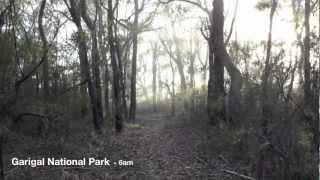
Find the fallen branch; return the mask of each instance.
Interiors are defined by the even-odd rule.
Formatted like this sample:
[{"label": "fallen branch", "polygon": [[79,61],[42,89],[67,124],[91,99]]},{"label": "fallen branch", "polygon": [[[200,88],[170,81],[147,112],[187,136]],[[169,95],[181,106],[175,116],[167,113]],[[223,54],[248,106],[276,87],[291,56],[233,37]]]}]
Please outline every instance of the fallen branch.
[{"label": "fallen branch", "polygon": [[14,123],[17,123],[22,117],[27,116],[38,117],[42,118],[46,118],[47,116],[40,114],[30,113],[26,112],[28,113],[22,113],[17,116],[14,121]]},{"label": "fallen branch", "polygon": [[240,178],[248,180],[257,180],[255,178],[241,174],[234,171],[223,169],[221,171],[228,174],[240,177]]}]

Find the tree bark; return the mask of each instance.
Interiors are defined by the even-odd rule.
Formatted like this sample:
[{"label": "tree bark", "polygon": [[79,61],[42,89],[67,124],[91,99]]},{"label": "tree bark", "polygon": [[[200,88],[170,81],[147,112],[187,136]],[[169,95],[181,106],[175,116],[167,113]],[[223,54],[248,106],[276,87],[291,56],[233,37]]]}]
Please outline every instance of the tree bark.
[{"label": "tree bark", "polygon": [[119,66],[120,61],[119,57],[121,57],[117,54],[117,50],[115,44],[116,43],[114,37],[114,20],[112,0],[108,0],[108,12],[107,10],[108,16],[108,39],[109,49],[111,57],[111,62],[113,73],[113,87],[115,110],[114,117],[115,115],[115,128],[117,132],[121,132],[122,131],[123,121],[122,111],[121,96],[121,85],[121,69]]},{"label": "tree bark", "polygon": [[46,108],[45,106],[45,111],[49,110],[48,109],[47,105],[49,96],[49,66],[47,54],[48,54],[48,43],[44,30],[43,25],[43,21],[44,11],[46,4],[46,0],[42,0],[40,5],[40,9],[38,19],[39,33],[42,43],[42,55],[41,60],[43,63],[43,98]]},{"label": "tree bark", "polygon": [[82,28],[81,21],[81,16],[79,10],[80,8],[81,10],[81,6],[74,1],[76,0],[69,0],[70,4],[70,6],[68,5],[66,1],[65,2],[68,7],[73,21],[77,27],[78,31],[77,43],[78,47],[78,51],[80,62],[81,70],[83,74],[83,77],[87,83],[88,90],[92,112],[93,124],[94,122],[96,132],[100,134],[100,128],[96,126],[99,121],[98,119],[99,117],[97,107],[98,109],[97,104],[96,93],[94,85],[92,81],[90,69],[87,52],[87,48],[86,37],[85,33]]},{"label": "tree bark", "polygon": [[310,5],[310,0],[305,0],[305,20],[304,24],[305,29],[304,46],[304,81],[305,79],[304,86],[304,100],[305,106],[306,108],[310,107],[310,103],[312,99],[311,92],[311,88],[310,71],[311,67],[310,62],[310,12],[311,14]]},{"label": "tree bark", "polygon": [[[89,29],[91,34],[92,42],[92,48],[91,52],[93,75],[93,81],[95,93],[97,117],[94,121],[95,128],[98,133],[100,133],[102,129],[103,125],[103,118],[102,97],[101,87],[100,68],[99,66],[100,62],[100,57],[98,47],[97,37],[96,24],[90,18],[87,13],[87,9],[86,0],[82,0],[80,1],[81,11],[81,16]],[[95,1],[96,9],[98,5],[98,4],[97,0]]]},{"label": "tree bark", "polygon": [[132,69],[131,76],[131,89],[130,104],[130,108],[129,117],[131,121],[135,122],[136,110],[136,73],[137,57],[138,39],[138,27],[139,11],[139,7],[138,0],[134,0],[134,5],[135,13],[133,25],[133,47],[132,60],[132,64],[131,71]]},{"label": "tree bark", "polygon": [[[231,121],[237,121],[239,116],[240,110],[240,100],[241,78],[241,74],[238,68],[234,64],[226,49],[224,41],[224,35],[223,31],[224,27],[224,17],[223,13],[224,5],[223,0],[213,0],[213,11],[211,21],[209,49],[210,71],[210,77],[208,87],[208,104],[209,116],[212,123],[212,119],[216,118],[215,115],[219,115],[223,118],[225,118],[224,113],[224,108],[223,97],[224,93],[223,88],[223,67],[226,67],[227,71],[231,78],[230,94],[229,103],[229,109]],[[212,51],[214,55],[214,65],[212,61],[213,58]],[[216,121],[213,121],[213,125],[217,123]],[[216,98],[214,103],[212,98]],[[213,93],[209,91],[213,89]],[[210,111],[214,111],[213,113]]]},{"label": "tree bark", "polygon": [[98,22],[98,39],[101,55],[102,62],[106,63],[105,64],[105,71],[104,86],[105,92],[104,90],[105,100],[105,113],[107,118],[109,118],[111,115],[109,101],[109,71],[107,55],[107,51],[105,38],[103,34],[105,33],[104,30],[103,19],[103,15],[101,7],[102,5],[102,4],[101,0],[99,2],[99,4],[97,4]]},{"label": "tree bark", "polygon": [[[315,93],[313,97],[313,95],[311,87],[311,74],[310,53],[311,46],[310,41],[310,27],[311,1],[309,0],[305,0],[305,11],[304,16],[305,20],[304,24],[305,29],[304,46],[304,113],[307,118],[307,121],[311,121],[309,123],[312,131],[313,137],[313,150],[314,152],[318,152],[319,142],[319,120],[317,117],[318,112],[319,114],[319,110],[315,104],[313,104],[314,99],[316,95]],[[315,87],[316,85],[312,86]]]},{"label": "tree bark", "polygon": [[214,57],[213,51],[213,45],[214,37],[212,31],[210,33],[210,38],[208,43],[209,45],[209,73],[208,90],[207,105],[208,115],[210,119],[210,123],[215,126],[216,125],[224,119],[225,119],[224,108],[224,100],[223,102],[224,96],[224,69],[223,65],[219,59],[218,57]]}]

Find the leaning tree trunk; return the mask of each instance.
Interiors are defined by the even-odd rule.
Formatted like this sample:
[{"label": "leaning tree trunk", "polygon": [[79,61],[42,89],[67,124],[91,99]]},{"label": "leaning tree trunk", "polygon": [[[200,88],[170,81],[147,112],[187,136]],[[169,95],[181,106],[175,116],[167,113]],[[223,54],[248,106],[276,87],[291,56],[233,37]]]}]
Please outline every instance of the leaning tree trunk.
[{"label": "leaning tree trunk", "polygon": [[131,71],[132,69],[131,76],[131,88],[130,105],[130,109],[129,116],[130,120],[134,122],[135,121],[136,109],[136,80],[137,72],[136,74],[137,67],[136,69],[137,61],[137,57],[138,39],[138,27],[139,9],[138,0],[134,0],[134,5],[135,13],[133,25],[133,41],[132,39],[133,47],[132,60],[132,64]]}]

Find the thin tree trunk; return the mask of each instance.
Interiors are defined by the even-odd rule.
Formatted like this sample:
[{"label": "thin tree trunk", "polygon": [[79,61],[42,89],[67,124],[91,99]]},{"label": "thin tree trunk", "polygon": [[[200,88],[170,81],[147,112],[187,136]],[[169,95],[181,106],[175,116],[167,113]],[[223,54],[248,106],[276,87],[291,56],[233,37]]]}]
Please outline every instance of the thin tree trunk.
[{"label": "thin tree trunk", "polygon": [[[265,64],[265,68],[262,77],[262,118],[261,122],[262,134],[265,138],[269,137],[269,122],[272,117],[271,110],[271,103],[269,98],[270,88],[271,65],[272,43],[272,34],[273,18],[278,4],[278,0],[272,0],[272,5],[270,10],[269,23],[269,28],[267,46],[266,59]],[[268,158],[264,153],[265,152],[259,152],[259,157],[256,171],[257,173],[257,180],[261,180],[265,178],[264,168],[265,170],[265,161],[270,158]]]},{"label": "thin tree trunk", "polygon": [[160,64],[158,64],[157,69],[158,83],[157,81],[158,85],[158,94],[157,92],[158,96],[157,99],[158,97],[158,102],[161,102],[162,96],[162,81],[161,77]]},{"label": "thin tree trunk", "polygon": [[305,0],[305,20],[304,24],[305,29],[304,46],[304,81],[305,79],[304,86],[304,99],[305,107],[308,108],[310,107],[310,103],[312,99],[311,92],[310,71],[311,67],[310,62],[310,20],[310,0]]},{"label": "thin tree trunk", "polygon": [[105,65],[105,71],[104,86],[105,92],[104,90],[105,100],[105,113],[107,118],[109,118],[111,114],[110,110],[109,99],[109,71],[107,55],[107,50],[105,44],[105,39],[103,35],[104,33],[104,28],[105,28],[103,24],[103,15],[101,7],[101,0],[99,2],[99,4],[97,4],[98,20],[98,27],[99,25],[98,36],[99,45],[101,52],[101,58],[103,63],[104,61]]},{"label": "thin tree trunk", "polygon": [[132,69],[131,76],[131,83],[130,110],[129,116],[130,120],[134,122],[135,121],[136,109],[136,73],[137,57],[138,39],[138,27],[139,11],[139,7],[138,0],[134,0],[134,5],[135,13],[133,25],[133,49],[132,60],[132,64],[131,71]]},{"label": "thin tree trunk", "polygon": [[[129,114],[128,113],[127,98],[126,91],[127,87],[126,89],[127,78],[126,80],[127,72],[127,64],[129,57],[128,58],[129,55],[128,50],[126,51],[121,48],[120,43],[121,40],[118,37],[117,30],[117,26],[115,23],[114,27],[114,31],[113,29],[114,35],[115,51],[118,60],[117,61],[117,62],[119,70],[119,75],[120,87],[119,85],[121,92],[120,91],[121,100],[121,104],[122,110],[121,110],[124,116],[124,119],[127,119]],[[125,54],[123,57],[122,54]],[[124,51],[125,53],[122,52]]]},{"label": "thin tree trunk", "polygon": [[42,55],[41,60],[43,63],[43,98],[45,106],[45,113],[47,113],[48,109],[49,87],[49,71],[48,73],[49,67],[47,54],[48,52],[48,44],[46,36],[44,30],[43,25],[43,21],[44,11],[46,4],[46,0],[42,0],[41,2],[39,14],[38,19],[39,33],[42,43]]},{"label": "thin tree trunk", "polygon": [[[90,18],[87,13],[87,7],[86,2],[85,0],[81,0],[80,4],[81,8],[81,17],[83,18],[91,33],[92,43],[92,51],[91,51],[93,75],[93,81],[95,93],[96,105],[97,117],[94,121],[95,128],[98,133],[101,133],[103,125],[103,118],[102,97],[101,87],[100,70],[99,64],[100,62],[100,57],[98,47],[96,26],[94,22]],[[97,0],[95,2],[96,9],[98,5],[98,4]]]},{"label": "thin tree trunk", "polygon": [[157,106],[156,108],[157,102],[157,61],[158,55],[157,53],[158,49],[158,45],[156,44],[154,44],[154,46],[152,50],[153,50],[152,69],[152,83],[153,99],[153,112],[156,112],[157,110]]},{"label": "thin tree trunk", "polygon": [[172,80],[171,84],[172,88],[171,101],[171,115],[174,116],[175,114],[176,109],[175,106],[175,97],[176,99],[175,94],[175,72],[174,68],[171,57],[170,60],[170,65],[172,73]]},{"label": "thin tree trunk", "polygon": [[269,90],[270,84],[269,84],[271,73],[271,63],[270,65],[272,50],[272,30],[274,13],[275,13],[277,6],[277,0],[273,0],[272,2],[272,6],[270,11],[269,24],[269,31],[268,35],[267,48],[265,66],[264,72],[262,78],[262,119],[261,126],[263,131],[263,135],[267,136],[268,134],[268,128],[269,120],[271,117],[271,107],[270,103],[269,94],[270,88]]},{"label": "thin tree trunk", "polygon": [[195,96],[194,92],[196,91],[194,91],[195,85],[195,70],[194,65],[195,57],[195,53],[191,51],[190,54],[189,59],[190,64],[189,68],[190,84],[191,97],[190,100],[190,108],[192,112],[195,112]]},{"label": "thin tree trunk", "polygon": [[121,70],[119,66],[120,61],[119,56],[116,49],[114,35],[115,32],[113,32],[114,28],[114,22],[113,9],[112,0],[108,0],[108,41],[111,58],[112,69],[113,71],[113,87],[115,110],[115,114],[114,112],[115,118],[115,127],[117,132],[121,132],[123,124],[122,110],[121,97],[121,88],[120,90],[121,84]]}]

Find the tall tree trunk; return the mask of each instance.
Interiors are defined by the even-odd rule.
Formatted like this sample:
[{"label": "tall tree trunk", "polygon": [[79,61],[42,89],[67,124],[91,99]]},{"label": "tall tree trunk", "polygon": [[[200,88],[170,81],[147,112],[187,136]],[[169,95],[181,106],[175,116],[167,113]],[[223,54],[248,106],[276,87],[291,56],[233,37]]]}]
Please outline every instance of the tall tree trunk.
[{"label": "tall tree trunk", "polygon": [[[118,66],[120,75],[119,78],[120,83],[120,87],[121,93],[120,91],[121,101],[122,111],[124,119],[127,119],[129,114],[128,112],[127,101],[127,94],[126,90],[127,90],[126,86],[127,82],[127,65],[129,57],[129,48],[128,46],[128,50],[125,50],[121,47],[120,42],[121,41],[118,36],[117,24],[115,24],[114,27],[113,31],[114,33],[114,37],[113,37],[115,45],[115,52],[118,60],[117,61]],[[118,0],[116,1],[116,5],[118,6],[119,5]],[[117,7],[114,7],[114,9],[117,8]]]},{"label": "tall tree trunk", "polygon": [[105,113],[107,118],[111,117],[110,116],[110,112],[109,97],[109,71],[107,55],[106,43],[103,33],[104,35],[104,30],[105,28],[103,24],[103,18],[102,7],[101,9],[102,4],[101,0],[99,0],[99,4],[97,4],[98,22],[98,38],[101,55],[102,62],[106,63],[105,64],[105,73],[104,84],[105,94],[104,92],[105,98]]},{"label": "tall tree trunk", "polygon": [[131,76],[131,83],[130,110],[129,116],[130,120],[134,122],[135,121],[136,109],[136,73],[137,57],[138,39],[138,25],[139,11],[139,7],[138,0],[134,0],[134,5],[135,13],[133,25],[133,49],[132,60],[132,64],[131,71],[132,69]]},{"label": "tall tree trunk", "polygon": [[122,108],[121,97],[121,70],[119,66],[120,61],[119,57],[121,56],[117,55],[116,43],[114,37],[114,26],[114,20],[112,0],[108,0],[108,12],[107,10],[108,16],[108,41],[111,59],[111,63],[113,72],[113,87],[115,110],[114,117],[115,115],[115,127],[117,132],[121,132],[123,124]]},{"label": "tall tree trunk", "polygon": [[156,108],[157,104],[157,60],[158,52],[157,54],[158,48],[158,44],[155,43],[153,47],[152,48],[153,53],[152,66],[152,83],[153,99],[153,112],[156,112],[157,110],[157,106]]},{"label": "tall tree trunk", "polygon": [[47,113],[48,109],[49,88],[49,66],[47,54],[48,52],[48,43],[44,30],[43,25],[43,21],[44,11],[46,4],[46,0],[42,0],[41,2],[39,14],[38,19],[39,33],[42,43],[42,55],[41,60],[43,63],[43,98],[45,106],[45,113]]},{"label": "tall tree trunk", "polygon": [[94,122],[95,128],[97,133],[100,133],[100,130],[98,126],[96,126],[99,121],[98,119],[99,117],[98,113],[97,98],[95,89],[94,85],[92,81],[89,63],[88,58],[87,51],[86,35],[82,28],[81,21],[81,17],[79,9],[81,9],[81,6],[74,1],[76,0],[69,0],[70,4],[70,6],[68,5],[71,16],[73,21],[77,27],[78,31],[78,35],[77,39],[78,51],[80,62],[81,70],[83,74],[82,76],[87,83],[88,90],[92,112],[93,124]]},{"label": "tall tree trunk", "polygon": [[271,103],[269,98],[270,88],[269,90],[270,85],[271,67],[270,60],[271,62],[272,50],[272,34],[273,18],[278,4],[277,0],[273,0],[272,2],[272,6],[270,11],[269,22],[269,29],[267,45],[266,59],[265,64],[265,68],[262,77],[262,119],[261,126],[263,133],[264,137],[268,135],[268,128],[269,120],[271,117]]},{"label": "tall tree trunk", "polygon": [[209,75],[208,88],[207,107],[208,115],[210,119],[210,123],[213,125],[217,125],[222,120],[225,118],[224,111],[224,100],[223,102],[224,96],[224,69],[223,65],[219,59],[218,57],[214,57],[213,50],[213,45],[214,37],[212,31],[210,33],[210,38],[208,43],[209,45]]},{"label": "tall tree trunk", "polygon": [[[211,21],[209,51],[213,52],[214,56],[214,65],[212,62],[213,57],[210,55],[211,64],[210,69],[211,69],[210,74],[209,80],[210,90],[217,88],[217,89],[210,93],[208,88],[208,101],[209,113],[213,107],[217,111],[211,114],[216,115],[215,114],[219,115],[223,118],[225,118],[224,113],[224,108],[223,97],[224,93],[222,89],[223,89],[223,68],[221,64],[226,68],[231,78],[229,105],[228,109],[230,113],[230,120],[237,122],[239,116],[240,110],[240,100],[241,78],[241,74],[239,70],[232,61],[226,49],[224,41],[224,17],[223,13],[224,5],[223,0],[213,0],[213,11]],[[214,96],[216,102],[212,104]],[[211,115],[211,118],[216,118],[214,117]],[[211,68],[213,64],[213,70]]]},{"label": "tall tree trunk", "polygon": [[[100,62],[100,57],[98,47],[97,37],[96,24],[90,18],[87,13],[87,9],[86,0],[81,0],[81,16],[84,20],[90,31],[92,40],[92,48],[91,52],[92,64],[94,87],[96,98],[95,96],[96,101],[97,113],[97,117],[94,121],[95,128],[98,133],[102,132],[103,122],[103,118],[102,97],[101,87],[100,70],[99,64]],[[97,0],[95,2],[96,9],[98,5],[99,7]]]},{"label": "tall tree trunk", "polygon": [[311,14],[310,5],[310,0],[305,0],[305,20],[304,24],[305,29],[304,46],[304,81],[305,79],[304,86],[304,104],[306,108],[309,108],[310,107],[310,103],[312,99],[311,92],[310,71],[311,67],[310,62],[310,12]]},{"label": "tall tree trunk", "polygon": [[309,122],[313,135],[313,148],[314,152],[318,152],[319,140],[319,121],[316,117],[318,113],[319,109],[316,109],[316,106],[312,103],[314,99],[312,91],[311,86],[311,75],[310,54],[310,21],[311,7],[310,5],[311,1],[309,0],[305,0],[305,11],[304,15],[305,19],[304,25],[305,23],[305,27],[304,48],[304,113],[307,117],[307,121],[311,121]]}]

